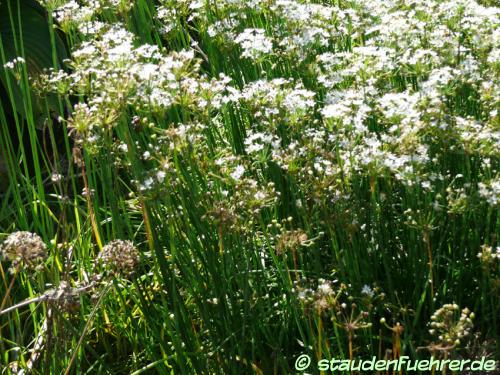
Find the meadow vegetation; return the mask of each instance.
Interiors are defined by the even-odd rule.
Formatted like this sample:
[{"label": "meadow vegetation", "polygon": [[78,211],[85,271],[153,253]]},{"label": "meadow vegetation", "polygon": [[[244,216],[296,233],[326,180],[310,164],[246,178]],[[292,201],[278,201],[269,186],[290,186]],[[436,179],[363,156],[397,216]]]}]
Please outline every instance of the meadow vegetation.
[{"label": "meadow vegetation", "polygon": [[2,374],[295,374],[294,361],[303,352],[314,358],[430,358],[499,358],[500,277],[500,115],[500,9],[491,1],[457,0],[39,0],[0,0],[0,367]]}]

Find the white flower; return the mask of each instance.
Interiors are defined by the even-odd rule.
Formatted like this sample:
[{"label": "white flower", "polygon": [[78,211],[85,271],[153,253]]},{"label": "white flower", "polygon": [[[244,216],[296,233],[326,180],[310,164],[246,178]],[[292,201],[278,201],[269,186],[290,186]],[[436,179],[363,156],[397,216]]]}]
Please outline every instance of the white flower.
[{"label": "white flower", "polygon": [[162,183],[164,180],[166,176],[166,173],[163,171],[161,170],[156,173],[156,177],[159,183]]},{"label": "white flower", "polygon": [[235,168],[235,169],[230,175],[233,179],[237,181],[240,180],[243,175],[245,171],[245,169],[243,166],[239,165]]},{"label": "white flower", "polygon": [[122,142],[118,147],[118,148],[121,152],[126,153],[128,152],[128,146],[127,144]]},{"label": "white flower", "polygon": [[361,293],[366,295],[371,298],[374,296],[374,292],[370,286],[365,284],[362,289],[361,292]]},{"label": "white flower", "polygon": [[484,183],[482,182],[478,183],[479,191],[480,196],[486,200],[491,206],[497,206],[500,202],[500,177],[492,180],[488,183]]},{"label": "white flower", "polygon": [[333,294],[333,290],[330,283],[328,281],[324,281],[319,285],[318,286],[318,291],[324,295],[329,295]]},{"label": "white flower", "polygon": [[236,37],[235,42],[241,45],[243,49],[242,56],[255,60],[272,51],[272,42],[269,38],[264,35],[264,29],[246,29]]},{"label": "white flower", "polygon": [[15,66],[19,64],[25,64],[25,59],[21,57],[17,57],[12,60],[4,64],[3,67],[6,69],[14,69]]}]

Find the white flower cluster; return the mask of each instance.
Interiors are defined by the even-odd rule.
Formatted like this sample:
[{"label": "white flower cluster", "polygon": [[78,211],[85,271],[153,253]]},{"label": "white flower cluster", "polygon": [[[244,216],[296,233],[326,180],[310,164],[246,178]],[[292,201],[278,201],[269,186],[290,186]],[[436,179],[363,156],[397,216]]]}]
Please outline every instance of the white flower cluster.
[{"label": "white flower cluster", "polygon": [[195,111],[208,111],[212,108],[220,108],[226,99],[222,94],[230,80],[222,74],[219,79],[209,79],[199,74],[199,61],[192,50],[166,53],[157,46],[145,44],[137,46],[134,35],[118,25],[105,27],[89,41],[84,42],[72,54],[72,73],[56,72],[47,77],[47,84],[56,92],[81,96],[86,102],[76,105],[70,120],[70,126],[82,142],[95,141],[102,129],[114,127],[130,106],[138,111],[148,111],[152,113],[163,113],[173,105],[181,104]]},{"label": "white flower cluster", "polygon": [[478,253],[477,256],[480,260],[483,265],[488,265],[492,264],[494,265],[496,260],[500,260],[500,246],[497,246],[496,249],[492,248],[492,247],[487,245],[483,245],[482,247],[481,245],[481,252]]},{"label": "white flower cluster", "polygon": [[81,33],[85,35],[92,35],[100,31],[101,28],[105,26],[105,23],[96,20],[96,17],[105,11],[111,11],[118,14],[123,14],[129,11],[135,2],[128,0],[85,0],[79,1],[71,0],[67,1],[49,0],[45,0],[45,5],[48,10],[52,12],[54,18],[65,32],[69,32],[76,29]]},{"label": "white flower cluster", "polygon": [[[469,196],[475,196],[495,207],[499,203],[498,170],[500,151],[498,56],[500,41],[498,8],[483,6],[473,0],[445,1],[359,0],[331,5],[291,0],[223,0],[215,4],[197,0],[159,1],[155,17],[163,27],[161,38],[186,39],[190,47],[182,49],[173,41],[173,53],[156,45],[143,44],[118,21],[112,25],[102,22],[101,10],[113,8],[121,15],[125,1],[67,1],[53,12],[60,23],[71,21],[89,30],[72,56],[72,73],[54,72],[46,80],[55,92],[79,96],[81,102],[73,108],[69,123],[72,134],[83,143],[97,145],[105,131],[113,128],[129,113],[145,118],[134,127],[151,129],[155,137],[137,151],[149,169],[136,181],[140,191],[147,192],[168,181],[181,181],[173,171],[173,152],[194,150],[202,171],[213,173],[202,155],[209,150],[216,155],[225,154],[230,143],[234,142],[233,153],[245,155],[246,160],[229,163],[222,173],[230,185],[246,186],[256,194],[267,189],[265,178],[254,176],[264,172],[248,167],[272,162],[294,179],[309,202],[347,204],[351,193],[349,184],[360,178],[389,178],[404,186],[430,192],[443,188],[443,194],[433,200],[437,209],[448,203],[450,211],[461,212],[467,208]],[[443,162],[460,156],[478,163],[479,181],[467,186],[453,184],[453,173],[440,169]],[[115,147],[119,155],[133,152],[137,145],[127,144],[120,140]],[[225,58],[216,59],[227,53],[236,70],[226,69]],[[156,123],[166,118],[167,126]],[[189,33],[192,27],[197,30],[196,36]]]},{"label": "white flower cluster", "polygon": [[17,57],[10,61],[9,61],[2,66],[6,69],[14,69],[15,67],[26,63],[24,58],[20,57]]},{"label": "white flower cluster", "polygon": [[242,33],[237,36],[235,40],[236,43],[240,44],[243,49],[242,57],[247,57],[253,60],[256,60],[263,56],[272,52],[272,43],[270,39],[266,37],[263,29],[245,29]]},{"label": "white flower cluster", "polygon": [[272,80],[266,80],[262,79],[247,84],[240,92],[233,95],[233,100],[238,99],[243,103],[249,107],[253,114],[260,121],[269,124],[273,122],[273,118],[282,118],[288,123],[293,124],[302,121],[308,114],[315,105],[314,97],[315,93],[309,90],[304,89],[302,84],[281,78],[277,78]]},{"label": "white flower cluster", "polygon": [[500,203],[500,177],[492,180],[487,183],[480,182],[478,185],[479,187],[479,192],[480,196],[486,200],[491,206],[498,206]]},{"label": "white flower cluster", "polygon": [[167,34],[171,32],[179,27],[181,19],[185,19],[188,21],[192,21],[197,15],[197,10],[203,7],[203,0],[182,0],[176,1],[162,0],[157,8],[157,12],[156,16],[163,26],[161,30],[162,33]]}]

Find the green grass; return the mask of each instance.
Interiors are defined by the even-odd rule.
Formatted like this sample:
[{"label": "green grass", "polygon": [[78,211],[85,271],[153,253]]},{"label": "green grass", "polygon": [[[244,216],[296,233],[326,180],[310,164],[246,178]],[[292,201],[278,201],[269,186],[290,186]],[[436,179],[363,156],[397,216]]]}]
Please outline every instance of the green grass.
[{"label": "green grass", "polygon": [[[102,275],[96,285],[77,296],[74,309],[62,308],[56,300],[41,301],[0,313],[0,369],[8,373],[34,362],[34,373],[113,374],[294,373],[295,357],[304,352],[316,359],[390,357],[402,354],[415,358],[429,358],[429,347],[440,342],[428,332],[431,315],[448,302],[475,312],[474,329],[462,344],[439,354],[474,359],[484,352],[498,359],[499,262],[483,263],[477,256],[484,244],[495,249],[500,233],[498,206],[488,204],[477,194],[477,184],[498,177],[499,152],[473,146],[469,150],[453,131],[429,126],[419,133],[434,160],[420,169],[421,177],[440,173],[446,178],[433,180],[433,191],[422,188],[416,174],[409,178],[413,186],[374,166],[353,173],[311,177],[305,172],[320,154],[340,166],[347,163],[338,139],[327,143],[331,150],[307,143],[305,131],[319,123],[330,134],[342,134],[334,120],[323,120],[320,110],[330,90],[321,85],[314,70],[315,56],[327,51],[349,51],[366,41],[349,35],[336,38],[330,47],[314,46],[303,59],[275,53],[253,62],[241,56],[241,49],[208,34],[207,24],[229,16],[227,9],[210,3],[205,19],[190,21],[181,11],[176,27],[166,36],[161,33],[153,1],[137,0],[129,11],[106,10],[94,17],[110,24],[120,22],[136,36],[136,47],[147,42],[165,48],[165,54],[191,48],[191,42],[198,42],[199,73],[192,66],[184,70],[200,82],[226,74],[238,90],[257,79],[291,78],[316,94],[314,108],[294,123],[281,112],[268,122],[261,121],[250,103],[230,103],[203,111],[188,102],[199,92],[162,110],[121,100],[118,94],[107,107],[112,125],[101,122],[93,131],[74,129],[76,104],[100,95],[93,87],[40,97],[28,63],[18,65],[19,81],[8,69],[0,70],[4,83],[0,106],[0,242],[14,231],[37,232],[49,248],[42,271],[19,270],[11,275],[7,259],[0,264],[0,299],[5,309],[41,295],[65,282],[75,289]],[[140,251],[140,265],[132,276],[109,275],[93,264],[105,245],[115,239],[131,240]],[[251,131],[265,129],[280,135],[283,148],[295,140],[311,147],[285,169],[277,164],[266,149],[257,155],[249,153],[244,143]],[[452,87],[440,116],[471,116],[478,121],[489,121],[482,100],[475,101],[474,86]],[[55,30],[53,17],[47,15],[51,67],[59,69],[59,35],[71,52],[83,41],[93,39],[68,26],[63,33]],[[15,53],[29,61],[31,52],[22,46],[31,31],[16,8],[22,1],[1,1],[8,9]],[[245,8],[246,16],[240,27],[264,28],[269,35],[287,28],[287,21],[265,8],[261,11]],[[325,310],[298,299],[299,290],[317,287],[321,279],[332,280],[336,298],[329,297]],[[425,82],[427,73],[395,72],[386,80],[398,93]],[[267,203],[255,202],[253,187],[229,178],[236,165],[245,165],[245,178],[256,180],[260,190],[275,188]],[[162,182],[142,191],[139,186],[151,175],[153,179],[165,161],[168,165]],[[0,68],[13,58],[7,54],[6,37],[0,41]],[[391,125],[374,116],[371,126],[381,134]],[[182,124],[204,124],[188,129],[189,138],[174,133]],[[350,1],[327,2],[348,10]],[[100,137],[97,143],[86,142],[94,130]],[[371,297],[361,292],[366,284],[375,292]],[[108,88],[128,83],[111,79]],[[229,154],[238,159],[225,158],[223,167],[216,162]],[[32,354],[39,340],[39,355]],[[489,169],[481,162],[490,159]],[[457,197],[463,188],[466,198]]]}]

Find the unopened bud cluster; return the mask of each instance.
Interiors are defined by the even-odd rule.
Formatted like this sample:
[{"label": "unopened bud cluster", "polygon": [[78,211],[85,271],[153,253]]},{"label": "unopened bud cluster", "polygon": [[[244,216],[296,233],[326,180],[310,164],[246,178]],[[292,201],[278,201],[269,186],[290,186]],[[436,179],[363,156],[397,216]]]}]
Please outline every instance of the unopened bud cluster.
[{"label": "unopened bud cluster", "polygon": [[445,304],[431,316],[431,325],[430,334],[438,336],[439,341],[446,345],[458,346],[463,339],[469,335],[473,325],[472,321],[474,318],[474,313],[467,308],[465,308],[460,311],[460,307],[456,304]]}]

